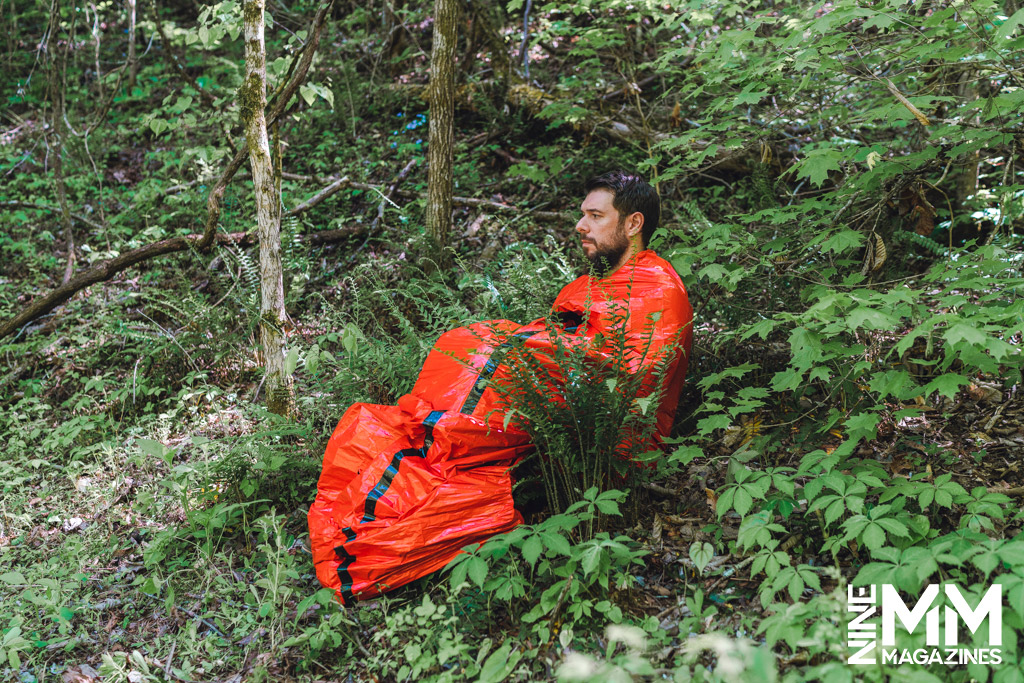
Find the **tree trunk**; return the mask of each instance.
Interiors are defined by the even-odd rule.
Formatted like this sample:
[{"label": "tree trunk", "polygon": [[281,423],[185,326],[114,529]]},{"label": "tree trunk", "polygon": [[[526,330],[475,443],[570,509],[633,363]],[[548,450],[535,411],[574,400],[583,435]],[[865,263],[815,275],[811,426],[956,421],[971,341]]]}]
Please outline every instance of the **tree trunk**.
[{"label": "tree trunk", "polygon": [[433,242],[434,256],[439,267],[443,267],[447,260],[446,250],[451,226],[453,184],[452,179],[453,147],[454,93],[456,34],[459,9],[459,0],[435,0],[429,107],[430,114],[428,152],[428,200],[426,214],[428,232]]},{"label": "tree trunk", "polygon": [[138,72],[138,65],[136,51],[136,0],[126,0],[127,6],[129,23],[128,40],[128,74],[127,87],[129,92],[135,86]]},{"label": "tree trunk", "polygon": [[67,47],[73,40],[74,17],[72,18],[71,33],[65,42],[65,49],[61,56],[57,36],[60,26],[59,3],[55,0],[51,6],[46,47],[48,54],[51,119],[49,127],[50,150],[53,154],[53,165],[55,186],[67,250],[67,259],[62,284],[67,284],[73,276],[75,260],[75,247],[70,209],[68,203],[63,163],[64,151],[64,114],[65,94],[64,86],[67,55]]},{"label": "tree trunk", "polygon": [[280,203],[275,191],[274,175],[265,114],[266,104],[266,55],[264,39],[264,0],[245,0],[243,13],[244,19],[246,74],[239,92],[240,108],[244,126],[255,192],[258,234],[260,246],[259,262],[261,289],[260,318],[260,340],[265,363],[267,408],[272,412],[283,415],[291,414],[292,398],[292,382],[285,366],[285,316],[280,238]]}]

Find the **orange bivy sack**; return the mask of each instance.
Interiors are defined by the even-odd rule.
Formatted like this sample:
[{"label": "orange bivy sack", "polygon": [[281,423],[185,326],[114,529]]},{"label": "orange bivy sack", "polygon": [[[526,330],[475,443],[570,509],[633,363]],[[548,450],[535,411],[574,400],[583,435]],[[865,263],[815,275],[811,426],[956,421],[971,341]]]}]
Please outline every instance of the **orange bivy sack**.
[{"label": "orange bivy sack", "polygon": [[692,311],[682,281],[667,262],[646,249],[607,278],[582,277],[567,285],[557,297],[551,312],[565,325],[553,330],[544,318],[523,326],[504,319],[475,324],[445,332],[433,347],[411,392],[399,399],[397,407],[354,403],[340,420],[327,445],[317,496],[308,514],[312,552],[318,579],[345,603],[394,589],[444,567],[461,549],[513,528],[523,520],[513,503],[511,468],[533,448],[525,431],[506,425],[501,397],[488,383],[503,372],[500,359],[505,348],[515,344],[549,356],[555,345],[551,335],[560,335],[562,344],[587,343],[609,338],[614,310],[626,310],[627,361],[629,372],[648,372],[660,353],[675,352],[657,418],[658,431],[665,436],[671,427],[691,345]]}]

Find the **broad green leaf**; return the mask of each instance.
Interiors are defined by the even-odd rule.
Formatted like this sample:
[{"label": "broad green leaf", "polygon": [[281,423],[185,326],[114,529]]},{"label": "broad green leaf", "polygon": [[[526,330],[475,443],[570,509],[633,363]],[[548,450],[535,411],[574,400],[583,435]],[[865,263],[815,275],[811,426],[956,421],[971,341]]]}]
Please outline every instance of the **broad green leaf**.
[{"label": "broad green leaf", "polygon": [[829,171],[839,171],[843,154],[837,149],[830,147],[815,149],[808,153],[806,157],[797,164],[797,179],[807,178],[815,187],[819,187],[828,179]]},{"label": "broad green leaf", "polygon": [[486,561],[482,557],[474,556],[467,561],[467,572],[471,581],[482,589],[488,570],[488,566]]},{"label": "broad green leaf", "polygon": [[746,515],[751,509],[753,502],[753,498],[744,487],[737,487],[734,499],[734,506],[737,513],[742,516]]},{"label": "broad green leaf", "polygon": [[946,373],[935,378],[924,387],[923,391],[926,395],[935,392],[948,398],[954,398],[960,388],[970,383],[970,380],[962,375],[951,373]]},{"label": "broad green leaf", "polygon": [[292,347],[285,356],[284,363],[284,371],[286,375],[292,375],[294,372],[297,366],[299,358],[299,349],[296,347]]},{"label": "broad green leaf", "polygon": [[846,421],[845,426],[848,438],[854,441],[858,441],[862,439],[870,440],[875,438],[880,417],[877,413],[867,412],[861,412],[852,416]]},{"label": "broad green leaf", "polygon": [[543,550],[543,544],[539,535],[535,534],[529,537],[524,543],[522,547],[522,553],[523,557],[531,566],[535,566],[536,562],[540,556]]},{"label": "broad green leaf", "polygon": [[942,335],[944,339],[951,344],[956,344],[963,342],[984,347],[990,337],[973,325],[963,322],[959,322],[951,325]]},{"label": "broad green leaf", "polygon": [[708,542],[694,542],[689,549],[689,554],[691,561],[693,561],[699,573],[703,575],[703,571],[714,555],[714,548],[712,544]]},{"label": "broad green leaf", "polygon": [[899,319],[882,310],[863,305],[859,305],[848,313],[846,317],[847,324],[851,330],[863,329],[874,330],[886,330],[894,328],[899,324]]},{"label": "broad green leaf", "polygon": [[997,41],[1002,41],[1008,39],[1024,22],[1024,9],[1019,9],[998,27],[994,36]]},{"label": "broad green leaf", "polygon": [[604,551],[602,547],[595,543],[590,543],[580,555],[580,564],[585,576],[589,576],[597,570]]},{"label": "broad green leaf", "polygon": [[566,556],[571,555],[571,546],[568,540],[560,534],[548,532],[541,532],[540,535],[546,548],[550,551]]},{"label": "broad green leaf", "polygon": [[864,543],[869,549],[876,549],[882,547],[885,541],[885,534],[881,526],[872,522],[865,527],[861,536]]},{"label": "broad green leaf", "polygon": [[136,443],[143,452],[149,455],[159,458],[164,459],[170,450],[164,445],[157,441],[149,439],[140,438],[136,439]]},{"label": "broad green leaf", "polygon": [[512,651],[511,642],[507,641],[491,654],[484,663],[477,683],[499,683],[507,678],[514,670],[521,658],[522,654],[519,650]]},{"label": "broad green leaf", "polygon": [[826,252],[841,253],[851,248],[860,247],[863,243],[865,236],[859,231],[847,229],[842,229],[833,234],[821,244],[821,251]]}]

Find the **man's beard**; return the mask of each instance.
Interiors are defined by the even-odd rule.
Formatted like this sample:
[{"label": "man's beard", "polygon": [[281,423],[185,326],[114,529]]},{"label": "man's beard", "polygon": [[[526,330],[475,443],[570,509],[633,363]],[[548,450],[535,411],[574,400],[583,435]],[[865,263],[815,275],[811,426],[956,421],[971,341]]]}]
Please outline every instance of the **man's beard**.
[{"label": "man's beard", "polygon": [[593,253],[587,257],[592,266],[594,273],[600,277],[607,275],[611,269],[618,264],[629,247],[629,239],[624,230],[624,219],[618,223],[616,232],[612,242],[601,246],[594,242],[595,249]]}]

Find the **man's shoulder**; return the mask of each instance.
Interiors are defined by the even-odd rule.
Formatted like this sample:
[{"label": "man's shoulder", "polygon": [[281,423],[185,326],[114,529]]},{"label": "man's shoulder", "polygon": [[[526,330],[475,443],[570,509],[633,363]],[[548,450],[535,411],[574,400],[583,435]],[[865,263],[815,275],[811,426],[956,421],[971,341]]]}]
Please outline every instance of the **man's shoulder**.
[{"label": "man's shoulder", "polygon": [[633,274],[634,280],[643,281],[653,285],[686,291],[681,279],[671,264],[651,250],[645,250],[638,255],[637,264]]}]

